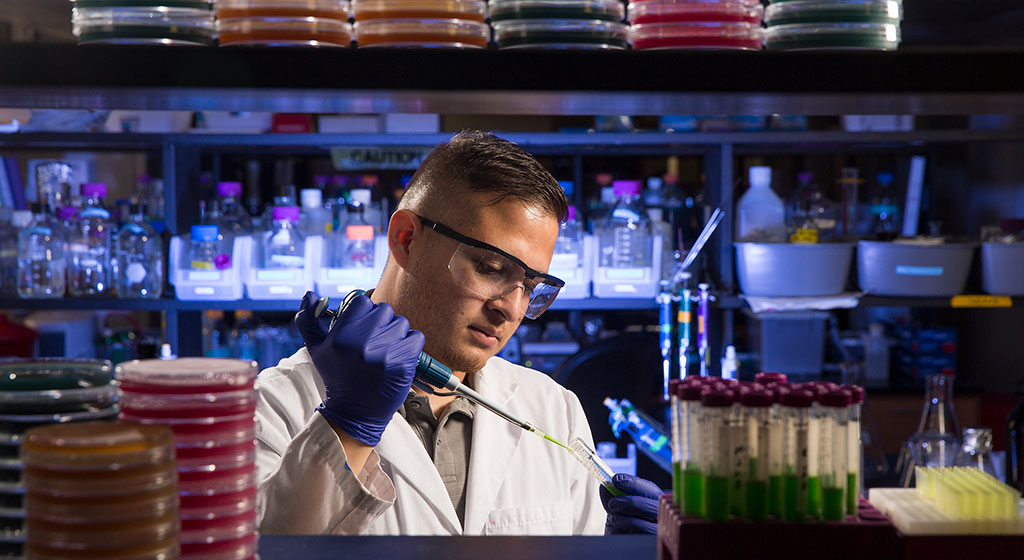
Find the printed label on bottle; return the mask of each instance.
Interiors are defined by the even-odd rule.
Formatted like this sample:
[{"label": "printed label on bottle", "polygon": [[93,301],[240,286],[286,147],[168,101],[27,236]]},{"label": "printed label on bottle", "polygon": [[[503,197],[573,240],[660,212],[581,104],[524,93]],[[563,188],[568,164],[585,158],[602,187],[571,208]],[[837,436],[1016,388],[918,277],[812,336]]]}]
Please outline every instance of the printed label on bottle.
[{"label": "printed label on bottle", "polygon": [[679,310],[677,316],[677,322],[679,323],[686,324],[690,323],[691,319],[691,312],[687,311]]},{"label": "printed label on bottle", "polygon": [[956,308],[1011,308],[1013,305],[1012,298],[1008,296],[964,295],[951,297],[951,307]]},{"label": "printed label on bottle", "polygon": [[147,274],[145,266],[138,262],[129,264],[125,271],[126,276],[130,283],[137,284],[142,282],[145,278]]},{"label": "printed label on bottle", "polygon": [[938,277],[943,275],[944,267],[938,266],[923,266],[897,265],[896,270],[897,275],[924,277]]}]

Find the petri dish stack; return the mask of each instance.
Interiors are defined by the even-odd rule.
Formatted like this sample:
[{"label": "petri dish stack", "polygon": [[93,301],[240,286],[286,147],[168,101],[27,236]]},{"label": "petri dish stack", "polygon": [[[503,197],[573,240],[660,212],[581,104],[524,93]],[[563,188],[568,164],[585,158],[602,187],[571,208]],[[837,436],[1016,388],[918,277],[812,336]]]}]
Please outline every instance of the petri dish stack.
[{"label": "petri dish stack", "polygon": [[309,46],[350,47],[352,39],[352,27],[349,22],[350,8],[348,0],[216,0],[217,25],[220,45]]},{"label": "petri dish stack", "polygon": [[31,428],[48,424],[94,421],[115,421],[118,414],[116,387],[111,383],[111,363],[103,360],[63,359],[0,359],[0,558],[17,558],[22,556],[25,538],[24,527],[25,522],[23,464],[21,457],[21,447],[25,432]]},{"label": "petri dish stack", "polygon": [[255,557],[258,542],[256,502],[257,492],[255,430],[254,415],[257,399],[254,383],[258,370],[255,362],[215,358],[187,358],[175,360],[148,360],[123,363],[115,370],[120,390],[121,421],[146,425],[166,425],[173,431],[177,461],[181,527],[181,558],[199,560],[245,560]]},{"label": "petri dish stack", "polygon": [[767,49],[782,50],[862,49],[877,50],[896,50],[901,40],[901,23],[903,15],[902,0],[773,0],[765,10],[765,44]]},{"label": "petri dish stack", "polygon": [[99,422],[80,423],[37,427],[26,432],[22,450],[25,469],[27,544],[26,557],[41,560],[100,558],[111,560],[174,559],[178,552],[178,511],[173,439],[170,430],[163,426],[149,426]]},{"label": "petri dish stack", "polygon": [[761,50],[763,41],[762,17],[763,8],[758,0],[635,0],[629,4],[629,16],[633,48],[639,50],[668,49]]},{"label": "petri dish stack", "polygon": [[624,23],[625,9],[621,0],[491,0],[490,13],[496,44],[502,49],[538,48],[543,49],[626,49],[629,44],[629,27]]},{"label": "petri dish stack", "polygon": [[429,47],[452,48],[485,48],[490,40],[490,28],[485,22],[487,15],[487,8],[485,0],[353,0],[356,39],[359,47]]},{"label": "petri dish stack", "polygon": [[72,20],[73,32],[80,44],[106,43],[123,44],[204,45],[212,45],[216,35],[212,0],[73,0]]}]

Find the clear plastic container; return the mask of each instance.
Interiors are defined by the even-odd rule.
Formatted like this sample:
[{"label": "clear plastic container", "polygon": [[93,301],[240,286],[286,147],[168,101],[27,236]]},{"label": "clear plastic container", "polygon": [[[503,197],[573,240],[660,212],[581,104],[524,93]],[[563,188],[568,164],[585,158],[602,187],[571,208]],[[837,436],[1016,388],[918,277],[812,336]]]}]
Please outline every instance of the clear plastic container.
[{"label": "clear plastic container", "polygon": [[596,20],[619,22],[625,18],[625,10],[622,2],[615,0],[492,0],[490,7],[490,17],[492,22],[523,19]]},{"label": "clear plastic container", "polygon": [[631,26],[632,46],[638,50],[665,49],[718,49],[741,50],[762,50],[763,32],[759,25],[704,22],[706,23],[656,23]]},{"label": "clear plastic container", "polygon": [[170,430],[166,427],[100,422],[83,422],[69,424],[37,427],[25,433],[22,443],[22,460],[27,468],[62,471],[116,471],[157,465],[174,460],[173,438]]},{"label": "clear plastic container", "polygon": [[259,370],[256,362],[221,358],[182,358],[174,360],[136,360],[118,365],[116,375],[123,391],[172,394],[203,393],[214,393],[252,388]]},{"label": "clear plastic container", "polygon": [[142,207],[136,204],[131,206],[131,215],[128,222],[121,228],[116,237],[117,242],[115,251],[118,261],[119,272],[117,276],[117,294],[119,298],[147,298],[152,299],[161,297],[164,278],[163,241],[147,221]]},{"label": "clear plastic container", "polygon": [[395,19],[391,20],[378,20],[358,21],[354,26],[357,42],[360,47],[430,47],[453,48],[485,48],[490,38],[490,26],[484,23],[469,20],[451,19],[418,20],[413,19]]},{"label": "clear plastic container", "polygon": [[598,20],[529,20],[522,19],[494,21],[493,25],[496,42],[500,48],[530,48],[607,49],[625,49],[629,43],[629,26],[620,23]]},{"label": "clear plastic container", "polygon": [[629,268],[643,268],[652,266],[652,234],[650,222],[643,208],[640,196],[640,183],[636,181],[615,181],[614,188],[618,201],[611,212],[597,229],[599,266],[624,269]]},{"label": "clear plastic container", "polygon": [[772,26],[765,30],[765,44],[767,49],[782,50],[864,49],[869,50],[897,50],[901,39],[900,26],[887,24],[835,23],[833,24],[799,24]]},{"label": "clear plastic container", "polygon": [[216,5],[217,17],[219,21],[234,19],[269,18],[309,18],[330,19],[347,22],[350,16],[349,2],[345,0],[217,0]]},{"label": "clear plastic container", "polygon": [[427,20],[451,18],[484,22],[487,16],[487,6],[485,0],[354,0],[352,4],[354,19],[359,22],[375,19],[423,19]]},{"label": "clear plastic container", "polygon": [[170,7],[164,8],[142,7],[138,8],[118,7],[109,9],[95,8],[74,8],[72,15],[73,32],[81,44],[92,43],[141,44],[188,45],[212,45],[216,36],[212,10]]},{"label": "clear plastic container", "polygon": [[349,47],[352,39],[352,28],[349,23],[333,19],[313,18],[278,18],[257,18],[222,20],[218,21],[219,45],[309,46],[322,46]]},{"label": "clear plastic container", "polygon": [[48,208],[40,203],[33,203],[33,213],[32,222],[18,234],[18,262],[17,287],[18,295],[23,298],[63,298],[66,288],[66,262],[64,252],[65,243],[63,229],[50,213]]},{"label": "clear plastic container", "polygon": [[111,297],[114,291],[112,284],[113,277],[112,264],[113,237],[115,225],[111,220],[109,211],[104,205],[103,200],[107,192],[107,186],[102,183],[86,183],[81,186],[81,193],[85,199],[82,209],[68,234],[68,281],[67,292],[70,297]]},{"label": "clear plastic container", "polygon": [[722,1],[697,1],[677,3],[656,1],[644,2],[630,2],[629,7],[629,20],[634,27],[640,25],[663,23],[744,23],[755,26],[760,26],[764,10],[760,4],[751,4],[739,1],[726,0]]},{"label": "clear plastic container", "polygon": [[862,23],[899,25],[903,15],[902,4],[899,0],[791,0],[782,3],[772,2],[764,11],[764,21],[769,26],[817,23]]}]

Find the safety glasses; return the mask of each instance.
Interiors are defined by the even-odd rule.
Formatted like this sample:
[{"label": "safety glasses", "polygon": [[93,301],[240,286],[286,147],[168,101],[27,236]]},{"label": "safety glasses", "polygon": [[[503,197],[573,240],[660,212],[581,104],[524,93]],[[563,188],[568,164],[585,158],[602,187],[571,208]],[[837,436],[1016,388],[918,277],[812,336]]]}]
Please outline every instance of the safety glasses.
[{"label": "safety glasses", "polygon": [[520,313],[529,319],[536,319],[549,307],[565,283],[556,277],[534,270],[514,256],[492,245],[461,234],[446,226],[421,216],[417,216],[422,225],[460,243],[449,262],[448,268],[457,284],[475,295],[491,300],[504,298],[520,289],[524,292],[514,300]]}]

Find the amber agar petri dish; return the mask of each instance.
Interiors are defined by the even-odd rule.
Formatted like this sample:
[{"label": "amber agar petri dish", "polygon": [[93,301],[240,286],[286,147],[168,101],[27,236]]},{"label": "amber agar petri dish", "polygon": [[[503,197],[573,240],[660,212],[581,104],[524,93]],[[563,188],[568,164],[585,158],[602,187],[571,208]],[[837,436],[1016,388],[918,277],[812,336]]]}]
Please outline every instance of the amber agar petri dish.
[{"label": "amber agar petri dish", "polygon": [[485,0],[353,0],[353,12],[355,21],[364,21],[374,19],[420,19],[424,20],[443,19],[460,19],[483,22],[487,19],[487,6]]},{"label": "amber agar petri dish", "polygon": [[176,466],[172,460],[159,464],[119,470],[115,472],[105,471],[86,472],[82,471],[59,471],[36,468],[32,466],[26,467],[24,471],[25,486],[30,487],[34,493],[62,498],[95,497],[101,496],[108,497],[155,492],[176,487],[177,473]]},{"label": "amber agar petri dish", "polygon": [[382,20],[357,21],[354,25],[357,43],[361,47],[429,47],[452,48],[485,48],[490,39],[490,28],[487,24],[470,20],[452,19],[421,20],[411,19]]},{"label": "amber agar petri dish", "polygon": [[119,382],[122,390],[149,393],[198,393],[234,391],[253,387],[258,371],[258,364],[252,361],[218,358],[181,358],[174,360],[136,360],[118,365],[115,372],[115,377]]},{"label": "amber agar petri dish", "polygon": [[28,492],[26,499],[26,512],[29,517],[48,522],[78,524],[100,519],[107,522],[148,519],[165,517],[178,511],[178,495],[174,485],[153,491],[134,493],[117,496],[103,496],[99,500],[95,495],[84,497],[55,496],[44,493]]},{"label": "amber agar petri dish", "polygon": [[101,550],[143,546],[149,543],[163,541],[175,537],[179,530],[179,521],[176,509],[163,516],[155,518],[112,522],[89,520],[79,523],[55,523],[36,519],[31,516],[26,517],[27,541],[43,544],[52,549],[74,551],[86,549]]},{"label": "amber agar petri dish", "polygon": [[22,459],[26,467],[48,471],[117,471],[162,464],[174,460],[173,438],[170,430],[163,426],[110,423],[94,421],[35,427],[26,432],[22,444]]},{"label": "amber agar petri dish", "polygon": [[350,16],[349,2],[345,0],[217,0],[216,5],[217,18],[220,20],[262,18],[311,18],[330,19],[347,22]]},{"label": "amber agar petri dish", "polygon": [[178,558],[179,544],[176,537],[135,547],[127,547],[119,549],[79,550],[64,550],[47,546],[47,543],[31,542],[27,544],[26,549],[34,560],[152,560],[156,559],[173,560]]}]

